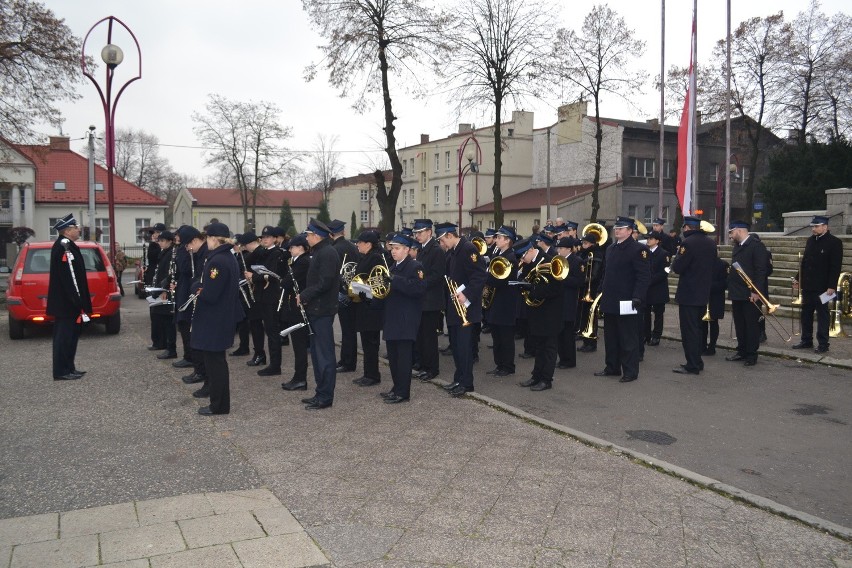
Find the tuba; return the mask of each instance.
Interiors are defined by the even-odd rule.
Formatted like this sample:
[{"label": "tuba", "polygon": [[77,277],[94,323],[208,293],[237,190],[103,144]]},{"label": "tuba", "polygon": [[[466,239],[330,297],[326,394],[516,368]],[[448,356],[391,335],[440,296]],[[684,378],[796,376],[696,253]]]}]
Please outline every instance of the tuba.
[{"label": "tuba", "polygon": [[[491,276],[499,280],[503,280],[509,277],[511,273],[512,267],[511,263],[502,256],[495,256],[490,262],[487,270]],[[481,303],[483,309],[489,309],[493,301],[496,291],[492,286],[486,285],[484,288]]]},{"label": "tuba", "polygon": [[829,337],[847,337],[848,335],[843,328],[841,320],[843,316],[847,316],[852,314],[852,307],[850,304],[850,286],[852,283],[852,273],[844,272],[839,277],[836,289],[837,298],[831,303],[833,304],[829,309],[830,320],[829,333]]},{"label": "tuba", "polygon": [[608,233],[606,229],[603,225],[596,223],[590,223],[583,228],[581,238],[592,234],[596,239],[596,244],[601,247],[608,239]]},{"label": "tuba", "polygon": [[541,263],[535,267],[533,271],[536,272],[546,280],[548,275],[555,280],[562,281],[569,275],[569,267],[567,259],[559,255],[556,255],[548,262]]},{"label": "tuba", "polygon": [[487,245],[485,241],[482,237],[478,237],[471,238],[471,243],[475,246],[477,250],[479,255],[482,256],[486,254],[487,250]]}]

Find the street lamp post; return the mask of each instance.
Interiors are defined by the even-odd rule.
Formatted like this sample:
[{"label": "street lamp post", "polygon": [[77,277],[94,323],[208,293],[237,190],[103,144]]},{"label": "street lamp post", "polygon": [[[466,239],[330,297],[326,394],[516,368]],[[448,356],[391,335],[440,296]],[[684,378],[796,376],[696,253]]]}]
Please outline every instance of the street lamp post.
[{"label": "street lamp post", "polygon": [[[461,143],[457,151],[458,167],[458,222],[459,230],[462,231],[462,213],[464,197],[464,179],[468,172],[478,174],[480,165],[482,160],[482,152],[478,141],[474,135],[470,135]],[[465,153],[465,149],[471,141],[475,146],[476,152],[475,156],[472,152]],[[467,164],[463,165],[462,159],[463,155],[467,160]]]},{"label": "street lamp post", "polygon": [[716,178],[717,183],[716,192],[716,221],[718,226],[724,196],[724,212],[723,229],[716,232],[720,237],[720,243],[723,235],[727,234],[727,227],[730,222],[730,178],[738,179],[739,162],[738,156],[733,153],[729,155],[727,167],[723,170],[724,164],[720,163],[717,167]]},{"label": "street lamp post", "polygon": [[[129,84],[141,78],[141,52],[138,41],[132,31],[119,19],[109,16],[99,21],[92,26],[83,41],[81,59],[81,67],[84,75],[92,81],[98,92],[103,106],[105,119],[105,159],[108,178],[107,194],[108,198],[109,234],[109,256],[111,263],[115,263],[115,207],[114,184],[115,149],[115,111],[119,98]],[[138,65],[137,74],[122,85],[113,99],[113,81],[115,70],[124,60],[124,53],[120,47],[112,43],[113,27],[114,23],[119,24],[129,34],[136,46]],[[103,47],[100,53],[102,59],[106,66],[104,90],[93,75],[87,58],[86,47],[90,34],[103,23],[107,24],[107,45]]]}]

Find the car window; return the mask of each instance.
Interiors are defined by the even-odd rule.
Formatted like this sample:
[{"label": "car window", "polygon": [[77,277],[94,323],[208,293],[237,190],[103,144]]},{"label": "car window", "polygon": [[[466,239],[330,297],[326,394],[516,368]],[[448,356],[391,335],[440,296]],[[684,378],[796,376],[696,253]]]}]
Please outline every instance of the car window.
[{"label": "car window", "polygon": [[40,274],[49,273],[50,267],[50,259],[51,249],[30,249],[27,254],[24,268],[24,272],[30,274]]},{"label": "car window", "polygon": [[96,272],[101,272],[105,271],[105,266],[98,250],[93,248],[83,248],[81,251],[84,261],[86,269],[89,272],[98,271]]}]

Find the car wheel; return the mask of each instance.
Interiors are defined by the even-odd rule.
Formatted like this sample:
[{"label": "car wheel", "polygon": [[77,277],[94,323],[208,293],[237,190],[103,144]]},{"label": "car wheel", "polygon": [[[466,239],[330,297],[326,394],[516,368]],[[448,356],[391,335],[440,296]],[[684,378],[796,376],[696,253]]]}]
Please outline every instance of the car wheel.
[{"label": "car wheel", "polygon": [[23,339],[24,335],[24,321],[13,319],[10,314],[9,321],[9,333],[10,339],[14,340]]},{"label": "car wheel", "polygon": [[118,334],[121,326],[120,311],[111,316],[106,318],[105,317],[106,323],[105,329],[107,334]]}]

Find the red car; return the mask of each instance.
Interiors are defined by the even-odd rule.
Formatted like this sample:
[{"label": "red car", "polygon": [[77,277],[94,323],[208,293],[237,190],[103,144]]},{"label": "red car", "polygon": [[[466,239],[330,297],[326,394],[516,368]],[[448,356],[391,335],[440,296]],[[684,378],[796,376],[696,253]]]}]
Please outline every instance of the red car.
[{"label": "red car", "polygon": [[[45,313],[47,300],[52,242],[35,242],[25,244],[21,249],[13,267],[9,280],[6,303],[9,314],[9,334],[11,339],[23,339],[25,324],[43,325],[51,322],[53,318]],[[89,314],[93,321],[105,324],[107,334],[117,334],[120,330],[120,317],[121,295],[117,285],[115,273],[103,248],[95,242],[77,241],[86,267],[89,291],[92,298],[93,313]]]}]

